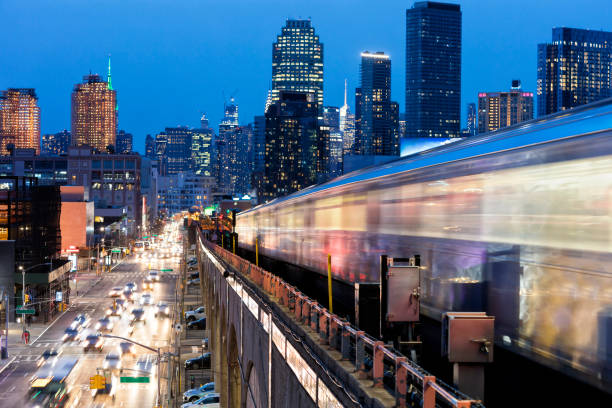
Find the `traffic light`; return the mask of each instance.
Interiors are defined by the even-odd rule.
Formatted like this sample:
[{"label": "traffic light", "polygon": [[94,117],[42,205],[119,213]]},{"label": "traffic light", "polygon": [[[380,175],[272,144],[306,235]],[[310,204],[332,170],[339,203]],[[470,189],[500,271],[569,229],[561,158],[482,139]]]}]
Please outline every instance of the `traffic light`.
[{"label": "traffic light", "polygon": [[25,294],[24,297],[24,302],[25,304],[29,303],[30,299],[30,295],[29,294]]},{"label": "traffic light", "polygon": [[104,376],[100,375],[95,375],[91,377],[90,378],[90,389],[104,389],[106,385],[106,379]]}]

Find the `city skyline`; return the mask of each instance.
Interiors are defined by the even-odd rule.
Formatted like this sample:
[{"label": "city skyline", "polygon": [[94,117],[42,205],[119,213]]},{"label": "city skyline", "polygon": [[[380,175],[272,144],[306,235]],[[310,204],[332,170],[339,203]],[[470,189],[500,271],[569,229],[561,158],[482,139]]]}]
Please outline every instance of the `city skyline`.
[{"label": "city skyline", "polygon": [[[6,15],[29,15],[37,24],[35,29],[24,34],[25,25],[19,17],[8,21],[8,29],[14,29],[19,40],[6,45],[0,61],[4,68],[0,73],[0,88],[29,87],[36,89],[41,109],[41,134],[56,133],[70,126],[70,88],[91,68],[93,73],[105,74],[108,53],[113,55],[113,84],[121,111],[119,127],[133,134],[135,151],[144,152],[145,134],[155,134],[166,127],[181,125],[196,127],[201,113],[206,112],[215,129],[222,114],[223,93],[226,99],[237,89],[236,98],[246,125],[256,115],[262,115],[271,75],[271,46],[287,18],[311,17],[312,24],[325,48],[324,105],[342,106],[344,79],[348,79],[349,101],[354,101],[354,90],[358,83],[360,52],[364,49],[382,50],[395,61],[392,73],[392,99],[400,102],[400,112],[404,112],[405,12],[414,2],[393,2],[377,7],[353,7],[350,15],[345,13],[348,3],[342,1],[322,7],[318,2],[306,5],[271,2],[256,6],[243,3],[232,5],[230,19],[214,19],[229,11],[229,6],[205,2],[175,5],[169,11],[164,1],[156,1],[146,10],[136,7],[137,3],[112,7],[95,2],[86,10],[81,10],[76,2],[67,2],[61,10],[49,1],[24,14],[20,4],[1,4],[0,9]],[[476,1],[452,1],[461,5],[463,15],[461,117],[464,128],[467,103],[476,101],[478,92],[483,89],[503,89],[511,78],[522,78],[524,90],[536,91],[537,44],[549,41],[551,28],[561,26],[610,31],[612,27],[605,15],[594,11],[606,5],[602,0],[576,4],[568,2],[560,9],[557,2],[546,1],[535,4],[518,1],[512,9],[500,2],[483,4]],[[155,22],[167,14],[169,20],[178,15],[187,18],[174,33]],[[69,29],[56,33],[50,24],[70,18]],[[520,9],[521,3],[529,4],[531,13],[523,16],[511,11]],[[379,23],[366,30],[361,23],[366,16]],[[230,29],[250,21],[248,37],[240,30]],[[153,96],[162,93],[170,103],[161,103]],[[501,18],[506,22],[501,28],[491,23]],[[519,32],[512,29],[513,21],[525,28]],[[198,18],[207,15],[207,25],[199,25]],[[136,16],[140,16],[133,25],[123,24]],[[238,61],[250,60],[247,69]],[[92,35],[99,39],[92,48]],[[142,115],[149,115],[150,119],[143,122]]]}]

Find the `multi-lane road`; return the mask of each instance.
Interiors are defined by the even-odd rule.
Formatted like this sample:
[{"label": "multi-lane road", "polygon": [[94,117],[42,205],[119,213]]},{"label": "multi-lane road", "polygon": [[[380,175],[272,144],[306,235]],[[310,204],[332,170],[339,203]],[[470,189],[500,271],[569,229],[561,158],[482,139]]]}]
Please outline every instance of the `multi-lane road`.
[{"label": "multi-lane road", "polygon": [[[122,356],[121,370],[112,370],[114,397],[104,394],[93,395],[90,389],[90,377],[96,374],[96,370],[103,367],[105,356],[109,353],[118,351],[120,340],[106,338],[101,352],[95,351],[85,352],[80,341],[63,342],[62,337],[77,315],[84,313],[91,317],[91,325],[88,330],[95,332],[95,323],[102,318],[113,301],[108,295],[112,287],[123,287],[130,282],[138,284],[138,294],[142,294],[143,279],[148,275],[149,268],[178,270],[178,258],[168,258],[150,262],[130,256],[106,275],[85,294],[73,300],[69,309],[60,317],[33,343],[14,350],[17,358],[0,373],[0,407],[19,407],[27,404],[31,379],[38,369],[37,361],[43,352],[50,349],[57,350],[61,356],[78,358],[78,362],[66,380],[69,397],[65,407],[155,407],[157,400],[157,354],[136,345],[133,349],[134,354]],[[153,305],[145,307],[144,323],[135,324],[133,333],[129,333],[131,310],[140,306],[138,299],[118,317],[114,317],[114,327],[108,334],[125,337],[154,348],[168,348],[173,338],[172,319],[175,310],[176,282],[173,273],[160,272],[161,278],[154,286],[152,293]],[[166,302],[170,309],[170,318],[155,318],[155,305],[160,301]],[[121,383],[120,376],[149,377],[149,383]],[[167,368],[165,362],[162,366],[161,384],[163,393],[167,388]],[[154,249],[145,253],[156,253]]]}]

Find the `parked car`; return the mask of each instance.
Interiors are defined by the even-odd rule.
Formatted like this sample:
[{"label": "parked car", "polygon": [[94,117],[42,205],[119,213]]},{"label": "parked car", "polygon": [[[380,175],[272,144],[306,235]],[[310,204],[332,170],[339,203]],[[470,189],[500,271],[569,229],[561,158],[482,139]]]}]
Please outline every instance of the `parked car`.
[{"label": "parked car", "polygon": [[187,324],[187,329],[205,330],[206,328],[206,317],[204,317],[197,320],[192,321]]},{"label": "parked car", "polygon": [[190,408],[220,408],[220,395],[217,393],[211,393],[194,402],[189,405],[185,404],[181,407]]},{"label": "parked car", "polygon": [[84,351],[86,352],[92,349],[97,351],[102,352],[104,341],[99,335],[93,334],[91,334],[87,336],[83,342]]},{"label": "parked car", "polygon": [[206,316],[205,312],[205,308],[202,306],[194,310],[188,311],[185,312],[185,320],[188,322],[199,319]]},{"label": "parked car", "polygon": [[190,272],[195,271],[198,269],[196,265],[191,265],[193,266],[189,266],[187,270]]},{"label": "parked car", "polygon": [[188,280],[187,283],[187,285],[199,285],[200,283],[200,279],[199,277],[197,278]]},{"label": "parked car", "polygon": [[193,272],[189,274],[189,278],[192,279],[200,278],[199,277],[199,272],[197,271],[195,272]]},{"label": "parked car", "polygon": [[199,369],[203,368],[206,369],[210,369],[211,365],[211,353],[207,352],[197,357],[189,359],[185,361],[185,369]]},{"label": "parked car", "polygon": [[183,393],[183,402],[194,402],[203,397],[207,394],[214,392],[215,382],[210,382],[197,388],[191,389]]}]

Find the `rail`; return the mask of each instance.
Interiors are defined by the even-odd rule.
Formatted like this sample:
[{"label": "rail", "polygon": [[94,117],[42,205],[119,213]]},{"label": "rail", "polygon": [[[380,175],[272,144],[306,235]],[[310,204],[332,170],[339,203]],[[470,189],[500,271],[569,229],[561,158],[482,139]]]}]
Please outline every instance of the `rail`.
[{"label": "rail", "polygon": [[454,388],[442,382],[398,352],[390,348],[381,341],[373,338],[336,315],[331,313],[315,301],[273,274],[207,240],[200,233],[199,237],[202,243],[241,274],[247,277],[268,294],[278,299],[279,304],[287,307],[297,321],[308,326],[319,335],[319,344],[328,346],[340,352],[343,360],[353,361],[358,378],[372,380],[374,387],[387,389],[395,398],[397,407],[418,406],[425,408],[434,408],[441,405],[462,408],[483,408],[481,401],[471,399]]}]

